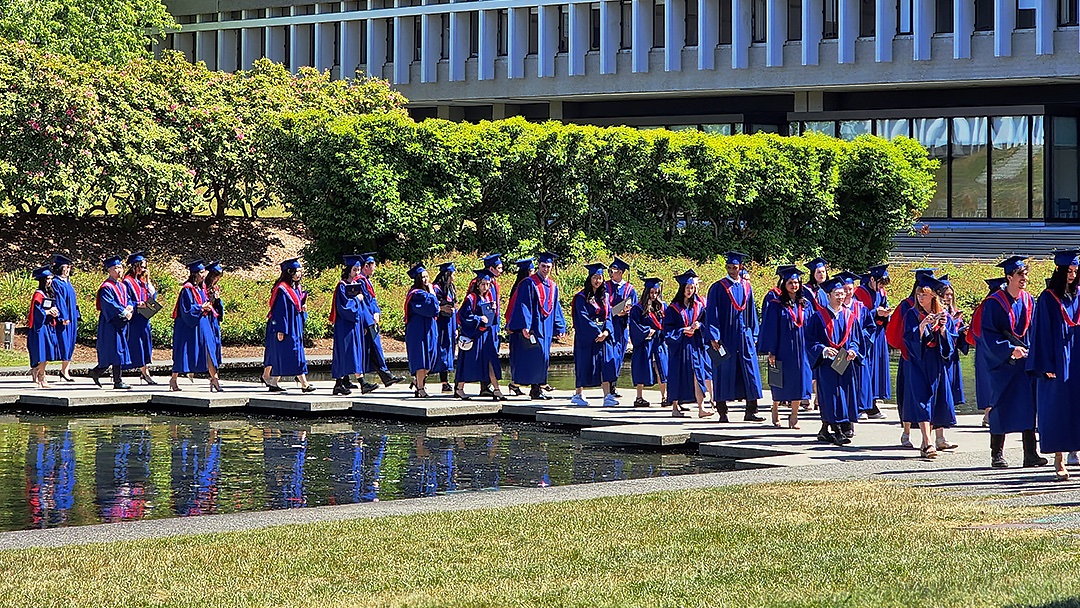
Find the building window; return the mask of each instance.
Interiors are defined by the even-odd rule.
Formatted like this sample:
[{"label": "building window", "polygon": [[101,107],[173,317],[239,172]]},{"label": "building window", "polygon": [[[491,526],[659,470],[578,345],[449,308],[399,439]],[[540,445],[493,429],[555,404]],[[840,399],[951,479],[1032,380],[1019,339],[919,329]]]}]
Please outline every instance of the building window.
[{"label": "building window", "polygon": [[[419,17],[412,17],[414,28],[414,46],[413,61],[421,61],[421,53],[423,37],[422,28],[422,19]],[[339,55],[335,50],[335,58]]]},{"label": "building window", "polygon": [[598,3],[590,4],[590,51],[596,51],[600,49],[601,43],[601,31],[600,8]]},{"label": "building window", "polygon": [[469,56],[470,58],[478,56],[479,41],[479,12],[475,11],[469,12],[469,34],[470,38],[469,51]]},{"label": "building window", "polygon": [[852,121],[839,121],[839,137],[844,140],[848,141],[852,140],[861,135],[872,133],[872,122],[869,120],[856,120]]},{"label": "building window", "polygon": [[876,7],[875,0],[860,0],[860,26],[859,37],[871,37],[875,36],[876,26]]},{"label": "building window", "polygon": [[708,124],[702,125],[703,131],[710,134],[723,135],[732,135],[732,123],[723,123],[721,124]]},{"label": "building window", "polygon": [[508,36],[509,29],[508,22],[508,9],[502,9],[498,11],[497,28],[497,56],[507,56]]},{"label": "building window", "polygon": [[874,133],[879,137],[890,140],[900,136],[907,137],[911,137],[910,127],[910,123],[908,119],[885,119],[875,121],[875,129]]},{"label": "building window", "polygon": [[1021,219],[1029,217],[1029,197],[1030,193],[1029,178],[1030,157],[1029,134],[1029,118],[1025,116],[993,117],[990,122],[991,133],[990,198],[993,218]]},{"label": "building window", "polygon": [[539,37],[538,20],[539,9],[535,7],[529,9],[528,42],[528,55],[538,55],[538,41]]},{"label": "building window", "polygon": [[1019,29],[1034,29],[1036,25],[1036,11],[1034,7],[1028,8],[1024,7],[1025,2],[1021,2],[1017,11],[1016,28]]},{"label": "building window", "polygon": [[753,43],[761,43],[765,42],[767,34],[767,5],[766,0],[752,0],[751,5],[751,30]]},{"label": "building window", "polygon": [[987,129],[989,121],[987,117],[961,117],[952,119],[950,165],[951,216],[958,218],[985,218],[989,216],[988,201],[989,168],[988,161]]},{"label": "building window", "polygon": [[975,31],[992,31],[994,26],[994,0],[975,0]]},{"label": "building window", "polygon": [[1078,0],[1058,0],[1058,26],[1074,26],[1078,25]]},{"label": "building window", "polygon": [[838,39],[838,26],[839,0],[823,0],[823,29],[822,34],[824,39]]},{"label": "building window", "polygon": [[566,4],[559,7],[560,14],[559,21],[559,36],[558,53],[568,53],[568,47],[569,15],[569,8]]},{"label": "building window", "polygon": [[801,35],[802,21],[801,17],[802,7],[802,0],[785,0],[788,2],[787,21],[787,41],[801,41]]},{"label": "building window", "polygon": [[803,123],[802,134],[813,132],[823,134],[832,137],[836,137],[836,125],[835,121],[808,121]]},{"label": "building window", "polygon": [[441,39],[440,60],[449,60],[450,36],[450,14],[446,13],[440,14]]},{"label": "building window", "polygon": [[699,16],[698,11],[698,0],[686,0],[685,5],[686,12],[685,19],[685,46],[690,47],[696,47],[699,43],[698,20]]},{"label": "building window", "polygon": [[912,121],[913,138],[918,141],[928,150],[930,158],[938,159],[941,163],[935,177],[936,189],[934,197],[923,214],[925,218],[948,218],[949,185],[948,174],[949,170],[948,145],[949,141],[948,130],[949,121],[944,118],[917,118]]},{"label": "building window", "polygon": [[1052,117],[1053,140],[1052,145],[1052,186],[1053,192],[1049,209],[1051,219],[1076,219],[1078,215],[1078,207],[1080,199],[1077,180],[1078,170],[1077,121],[1076,117]]},{"label": "building window", "polygon": [[628,49],[632,48],[633,34],[633,20],[632,3],[628,0],[623,0],[620,3],[620,49]]},{"label": "building window", "polygon": [[897,35],[908,35],[912,34],[913,14],[913,0],[898,0],[897,5]]},{"label": "building window", "polygon": [[653,48],[663,48],[665,45],[665,13],[664,0],[655,0],[654,5],[653,28]]},{"label": "building window", "polygon": [[1031,217],[1040,219],[1044,217],[1045,185],[1045,164],[1044,125],[1045,121],[1043,116],[1031,116],[1030,139],[1031,143],[1030,150],[1030,161],[1029,172],[1031,176]]},{"label": "building window", "polygon": [[939,34],[946,33],[952,33],[954,28],[953,20],[954,14],[952,3],[947,0],[938,0],[935,4],[935,33]]},{"label": "building window", "polygon": [[732,2],[721,0],[719,3],[719,17],[720,21],[719,32],[719,40],[718,44],[723,45],[730,45],[732,38]]}]

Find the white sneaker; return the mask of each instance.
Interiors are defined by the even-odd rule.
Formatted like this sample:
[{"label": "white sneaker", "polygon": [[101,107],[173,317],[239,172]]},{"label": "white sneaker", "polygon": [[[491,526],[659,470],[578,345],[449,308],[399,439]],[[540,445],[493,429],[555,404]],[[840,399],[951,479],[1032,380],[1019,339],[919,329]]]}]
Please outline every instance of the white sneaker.
[{"label": "white sneaker", "polygon": [[618,406],[619,402],[613,395],[609,394],[604,397],[603,406],[606,407],[611,407]]},{"label": "white sneaker", "polygon": [[582,406],[580,407],[588,406],[588,402],[579,394],[575,394],[570,400],[570,404],[574,406]]},{"label": "white sneaker", "polygon": [[902,433],[900,440],[900,446],[907,448],[912,448],[914,447],[910,440],[910,433]]},{"label": "white sneaker", "polygon": [[1074,466],[1080,466],[1080,459],[1077,452],[1073,451],[1068,453],[1067,460],[1067,465]]},{"label": "white sneaker", "polygon": [[868,416],[866,412],[865,411],[863,412],[859,412],[858,416],[858,420],[863,421],[863,420],[867,420]]}]

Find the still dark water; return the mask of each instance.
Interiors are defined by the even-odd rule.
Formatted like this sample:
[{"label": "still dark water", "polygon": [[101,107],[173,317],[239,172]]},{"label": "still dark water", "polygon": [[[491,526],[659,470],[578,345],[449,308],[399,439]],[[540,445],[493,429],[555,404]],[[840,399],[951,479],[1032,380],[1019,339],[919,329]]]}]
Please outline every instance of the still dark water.
[{"label": "still dark water", "polygon": [[370,421],[347,418],[310,420],[232,415],[181,416],[154,414],[104,414],[75,416],[20,414],[0,416],[0,530],[15,530],[376,501],[459,492],[586,483],[613,480],[730,470],[734,462],[690,453],[641,451],[582,441],[575,432],[528,422],[498,420],[429,424]]}]

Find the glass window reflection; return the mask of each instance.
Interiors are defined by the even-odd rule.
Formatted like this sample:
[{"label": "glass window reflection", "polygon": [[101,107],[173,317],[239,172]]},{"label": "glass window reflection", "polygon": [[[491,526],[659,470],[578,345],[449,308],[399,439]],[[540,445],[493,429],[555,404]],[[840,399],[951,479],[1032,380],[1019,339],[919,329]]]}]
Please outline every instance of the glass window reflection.
[{"label": "glass window reflection", "polygon": [[948,123],[946,118],[921,118],[913,120],[913,137],[927,148],[930,158],[941,160],[941,164],[935,175],[936,189],[934,197],[924,212],[922,217],[933,218],[943,218],[948,217]]}]

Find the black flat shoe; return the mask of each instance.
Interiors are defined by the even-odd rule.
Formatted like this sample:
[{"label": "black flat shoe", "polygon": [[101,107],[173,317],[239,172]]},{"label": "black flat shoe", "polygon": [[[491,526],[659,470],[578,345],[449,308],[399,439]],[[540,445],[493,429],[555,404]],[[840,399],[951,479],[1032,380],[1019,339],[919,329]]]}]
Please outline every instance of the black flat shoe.
[{"label": "black flat shoe", "polygon": [[335,386],[332,392],[332,395],[337,396],[346,396],[351,395],[352,391],[348,387],[344,385]]},{"label": "black flat shoe", "polygon": [[69,382],[75,382],[75,380],[73,377],[60,374],[60,378],[64,381]]},{"label": "black flat shoe", "polygon": [[364,382],[360,388],[362,394],[366,394],[370,393],[379,388],[377,384],[372,383]]},{"label": "black flat shoe", "polygon": [[730,422],[728,417],[726,413],[720,413],[718,417],[717,422],[722,423],[728,423]]},{"label": "black flat shoe", "polygon": [[649,407],[651,403],[640,397],[634,400],[633,407]]},{"label": "black flat shoe", "polygon": [[817,434],[816,440],[819,442],[828,443],[835,443],[835,439],[832,434],[826,431],[822,431]]},{"label": "black flat shoe", "polygon": [[541,391],[534,391],[530,393],[530,399],[535,400],[550,400],[553,398],[545,394]]},{"label": "black flat shoe", "polygon": [[316,391],[317,390],[314,384],[309,384],[306,386],[304,386],[301,390],[302,393],[312,393]]},{"label": "black flat shoe", "polygon": [[400,376],[390,376],[383,381],[384,387],[388,387],[400,382],[404,380],[404,378]]},{"label": "black flat shoe", "polygon": [[1043,466],[1047,465],[1049,461],[1045,458],[1040,457],[1033,459],[1024,458],[1023,467],[1036,467]]},{"label": "black flat shoe", "polygon": [[424,388],[417,388],[414,392],[414,398],[429,398],[429,395]]},{"label": "black flat shoe", "polygon": [[114,383],[113,388],[119,390],[126,390],[131,389],[131,386],[123,382],[118,382],[120,383]]},{"label": "black flat shoe", "polygon": [[286,393],[286,389],[283,388],[279,386],[269,385],[268,384],[268,388],[269,392],[274,393]]},{"label": "black flat shoe", "polygon": [[755,414],[749,414],[749,415],[744,416],[743,422],[763,422],[765,419],[762,417]]},{"label": "black flat shoe", "polygon": [[347,388],[351,390],[355,390],[359,388],[361,388],[360,387],[349,380],[344,380],[343,385]]},{"label": "black flat shoe", "polygon": [[449,383],[443,383],[441,388],[441,392],[446,393],[451,393],[455,390],[454,389]]}]

